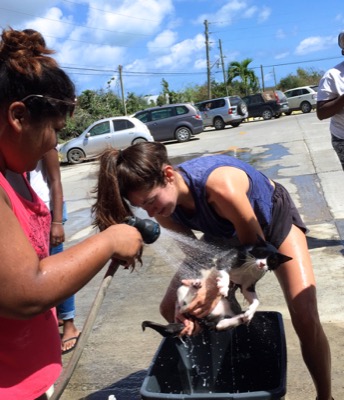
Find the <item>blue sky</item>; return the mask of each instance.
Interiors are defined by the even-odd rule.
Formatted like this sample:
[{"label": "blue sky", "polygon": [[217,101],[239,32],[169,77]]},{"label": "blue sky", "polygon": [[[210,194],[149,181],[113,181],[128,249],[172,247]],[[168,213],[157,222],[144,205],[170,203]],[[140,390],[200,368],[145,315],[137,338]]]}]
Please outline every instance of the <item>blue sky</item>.
[{"label": "blue sky", "polygon": [[323,71],[344,59],[337,44],[338,33],[344,30],[344,11],[343,0],[312,1],[290,0],[284,2],[273,0],[89,0],[0,0],[0,28],[10,27],[17,29],[33,28],[40,31],[44,36],[49,47],[56,50],[55,57],[75,82],[78,94],[87,89],[106,89],[110,86],[120,96],[118,65],[122,65],[124,93],[133,92],[138,95],[153,95],[161,93],[161,79],[168,81],[170,90],[178,91],[194,85],[206,83],[205,21],[208,21],[209,33],[211,74],[218,82],[223,82],[219,45],[221,43],[226,68],[231,61],[241,61],[247,57],[253,60],[250,65],[260,79],[263,71],[265,86],[272,86],[290,73],[295,73],[298,67]]}]

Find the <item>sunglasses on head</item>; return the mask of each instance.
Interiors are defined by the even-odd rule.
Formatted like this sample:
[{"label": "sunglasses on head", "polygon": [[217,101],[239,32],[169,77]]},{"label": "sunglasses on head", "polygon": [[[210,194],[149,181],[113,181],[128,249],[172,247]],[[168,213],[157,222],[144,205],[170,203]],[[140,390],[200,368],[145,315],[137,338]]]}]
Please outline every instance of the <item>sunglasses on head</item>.
[{"label": "sunglasses on head", "polygon": [[73,101],[57,99],[46,95],[32,94],[27,96],[19,101],[24,103],[31,99],[35,99],[33,98],[45,100],[50,106],[57,110],[57,111],[63,115],[65,115],[69,114],[71,118],[73,114],[77,103],[76,99]]}]

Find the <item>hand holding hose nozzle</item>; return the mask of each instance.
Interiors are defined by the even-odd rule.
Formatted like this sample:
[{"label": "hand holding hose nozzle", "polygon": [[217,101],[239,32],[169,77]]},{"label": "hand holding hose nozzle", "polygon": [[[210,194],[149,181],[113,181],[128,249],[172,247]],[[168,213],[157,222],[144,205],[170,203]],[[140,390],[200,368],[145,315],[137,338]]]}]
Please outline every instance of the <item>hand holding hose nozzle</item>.
[{"label": "hand holding hose nozzle", "polygon": [[[83,329],[71,358],[67,366],[64,370],[52,397],[51,400],[59,400],[73,373],[80,358],[97,315],[113,276],[121,264],[118,259],[113,259],[105,275],[92,306],[84,325]],[[156,241],[160,234],[160,228],[159,224],[149,219],[141,219],[134,216],[129,216],[123,222],[138,229],[141,235],[144,243],[150,244]]]},{"label": "hand holding hose nozzle", "polygon": [[150,244],[155,242],[158,238],[160,234],[160,228],[159,224],[150,219],[141,219],[135,216],[131,216],[125,218],[124,222],[131,226],[135,227],[140,233],[145,244]]}]

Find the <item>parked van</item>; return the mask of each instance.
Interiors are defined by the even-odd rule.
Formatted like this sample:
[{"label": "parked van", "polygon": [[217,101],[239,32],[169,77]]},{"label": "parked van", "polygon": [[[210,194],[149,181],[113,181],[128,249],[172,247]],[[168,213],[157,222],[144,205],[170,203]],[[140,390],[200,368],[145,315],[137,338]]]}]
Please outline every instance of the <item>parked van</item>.
[{"label": "parked van", "polygon": [[211,126],[218,130],[224,129],[226,125],[230,125],[236,127],[248,117],[247,107],[244,101],[238,96],[228,96],[225,97],[208,100],[195,104],[201,113],[203,121],[204,126],[207,127]]},{"label": "parked van", "polygon": [[188,103],[182,103],[178,104],[172,104],[150,108],[136,112],[133,116],[147,125],[155,141],[165,141],[176,140],[179,142],[185,142],[191,139],[192,136],[203,132],[203,124],[201,115],[197,108]]}]

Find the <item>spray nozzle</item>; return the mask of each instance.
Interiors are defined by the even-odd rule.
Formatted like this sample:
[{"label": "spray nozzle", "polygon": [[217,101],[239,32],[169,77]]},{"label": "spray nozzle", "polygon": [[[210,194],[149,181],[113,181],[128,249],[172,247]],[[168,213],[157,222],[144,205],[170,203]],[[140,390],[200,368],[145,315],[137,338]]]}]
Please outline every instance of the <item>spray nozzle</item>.
[{"label": "spray nozzle", "polygon": [[124,222],[131,226],[135,227],[140,233],[143,239],[144,243],[149,244],[155,242],[158,238],[160,234],[160,228],[159,224],[149,219],[141,219],[135,216],[131,216],[126,218],[125,218]]}]

